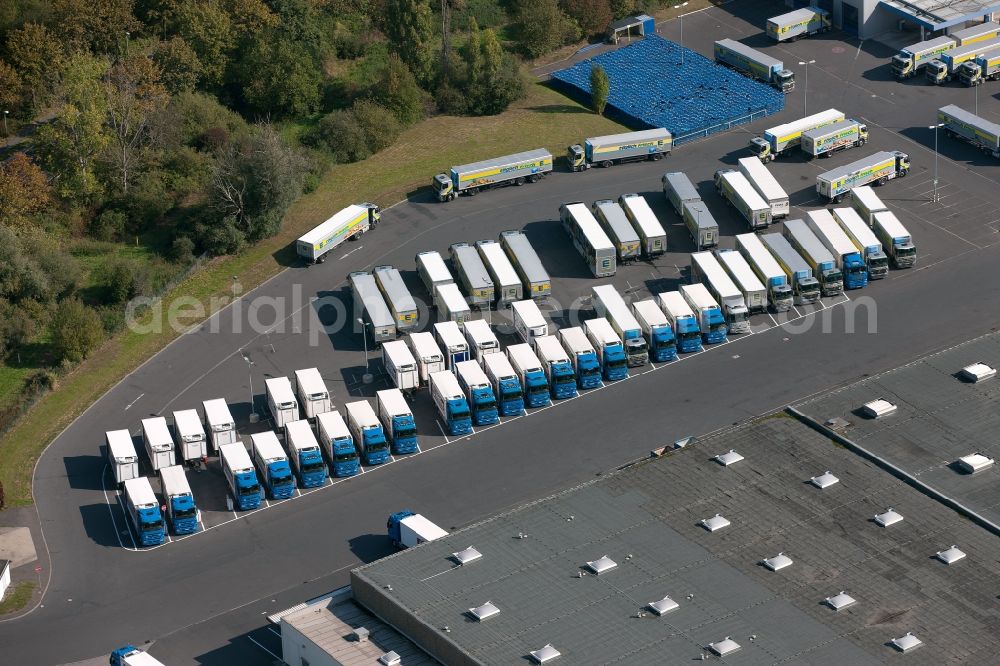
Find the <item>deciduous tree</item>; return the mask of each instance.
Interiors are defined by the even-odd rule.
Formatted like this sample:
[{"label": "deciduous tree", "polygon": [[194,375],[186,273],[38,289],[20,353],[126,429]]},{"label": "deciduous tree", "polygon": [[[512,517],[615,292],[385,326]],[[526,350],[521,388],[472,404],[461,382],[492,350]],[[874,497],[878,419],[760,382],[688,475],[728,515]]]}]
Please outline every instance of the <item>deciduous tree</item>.
[{"label": "deciduous tree", "polygon": [[197,0],[185,0],[178,10],[176,21],[178,32],[195,52],[202,66],[203,81],[209,85],[221,85],[229,60],[229,54],[235,44],[235,35],[230,17],[214,3]]},{"label": "deciduous tree", "polygon": [[306,45],[292,38],[281,30],[264,30],[250,45],[240,59],[240,79],[242,92],[246,102],[252,110],[262,115],[276,117],[305,116],[315,112],[319,105],[321,97],[322,73],[315,58]]},{"label": "deciduous tree", "polygon": [[393,111],[398,119],[405,125],[413,124],[423,116],[422,99],[423,95],[412,73],[404,62],[394,53],[390,53],[387,63],[378,82],[372,89],[372,97],[383,106]]},{"label": "deciduous tree", "polygon": [[28,23],[8,34],[6,49],[10,65],[17,71],[23,86],[25,101],[24,109],[28,117],[44,108],[52,99],[58,89],[64,62],[63,48],[56,35],[43,25],[34,23]]},{"label": "deciduous tree", "polygon": [[515,24],[520,48],[528,57],[535,58],[579,38],[579,27],[559,8],[557,0],[517,0],[515,8]]},{"label": "deciduous tree", "polygon": [[68,50],[91,50],[97,54],[124,54],[128,41],[126,33],[137,36],[142,25],[133,14],[134,0],[52,0],[52,14],[57,20],[52,23],[52,27]]},{"label": "deciduous tree", "polygon": [[606,72],[600,65],[593,64],[591,68],[590,78],[590,82],[592,98],[592,105],[595,112],[600,115],[603,115],[610,93],[610,82]]},{"label": "deciduous tree", "polygon": [[4,163],[0,164],[0,224],[16,228],[30,224],[32,216],[42,212],[51,204],[50,186],[44,173],[24,152],[18,152]]},{"label": "deciduous tree", "polygon": [[161,81],[169,93],[175,94],[194,90],[197,85],[202,67],[197,55],[182,37],[175,36],[168,40],[157,44],[152,51],[151,57],[159,68]]},{"label": "deciduous tree", "polygon": [[431,42],[433,38],[433,26],[431,10],[428,0],[386,0],[385,17],[385,32],[395,51],[418,80],[425,83],[431,80],[433,73],[433,58],[431,50]]},{"label": "deciduous tree", "polygon": [[596,35],[605,33],[612,20],[613,15],[609,0],[560,0],[560,4],[568,16],[576,20],[584,35]]},{"label": "deciduous tree", "polygon": [[52,326],[52,346],[58,360],[73,363],[81,361],[100,345],[104,338],[104,330],[100,316],[77,299],[70,299],[60,304],[53,319]]}]

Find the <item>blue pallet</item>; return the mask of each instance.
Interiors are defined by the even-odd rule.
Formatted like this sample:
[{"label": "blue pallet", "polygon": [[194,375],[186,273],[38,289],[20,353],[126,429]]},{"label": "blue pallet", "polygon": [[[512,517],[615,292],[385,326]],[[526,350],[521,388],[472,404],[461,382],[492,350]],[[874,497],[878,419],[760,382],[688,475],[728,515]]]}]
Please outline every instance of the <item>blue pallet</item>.
[{"label": "blue pallet", "polygon": [[664,127],[670,131],[678,144],[731,128],[783,110],[785,94],[720,65],[696,52],[655,35],[649,35],[641,40],[620,49],[604,53],[552,74],[552,85],[585,104],[590,104],[590,75],[592,64],[600,64],[607,73],[611,84],[606,114],[624,124],[642,129]]}]

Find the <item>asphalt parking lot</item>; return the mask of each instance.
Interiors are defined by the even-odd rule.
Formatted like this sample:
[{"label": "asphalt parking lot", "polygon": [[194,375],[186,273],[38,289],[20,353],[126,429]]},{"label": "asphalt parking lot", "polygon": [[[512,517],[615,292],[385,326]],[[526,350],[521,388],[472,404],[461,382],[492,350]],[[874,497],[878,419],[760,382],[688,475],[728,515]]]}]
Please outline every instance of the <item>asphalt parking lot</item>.
[{"label": "asphalt parking lot", "polygon": [[[383,532],[387,513],[413,507],[451,528],[581,481],[683,435],[707,432],[995,328],[1000,296],[996,281],[981,279],[998,265],[997,164],[968,146],[940,137],[938,167],[940,202],[930,204],[934,175],[933,111],[946,103],[973,103],[969,89],[887,81],[890,49],[874,43],[843,42],[840,33],[766,49],[797,71],[798,85],[782,115],[681,147],[666,161],[552,175],[542,183],[492,192],[446,204],[431,203],[424,193],[384,212],[382,225],[321,266],[291,268],[167,348],[108,393],[54,442],[35,471],[37,504],[54,566],[45,605],[19,621],[0,624],[0,641],[13,662],[56,663],[106,653],[118,643],[157,640],[153,653],[172,663],[269,663],[271,659],[243,636],[261,626],[261,615],[342,585],[351,566],[389,552]],[[338,406],[385,386],[374,350],[369,355],[378,379],[364,386],[365,354],[360,335],[351,330],[311,335],[310,321],[334,316],[308,302],[316,294],[350,301],[344,280],[348,272],[388,263],[401,269],[415,296],[425,295],[412,269],[416,252],[497,236],[501,230],[523,227],[555,281],[550,320],[564,326],[595,283],[557,222],[559,204],[643,193],[669,232],[669,252],[655,261],[623,266],[611,282],[637,300],[685,282],[691,244],[681,224],[663,199],[659,178],[665,170],[687,171],[720,224],[723,248],[747,228],[714,192],[712,177],[718,168],[734,168],[752,134],[803,115],[806,77],[797,60],[817,60],[808,70],[808,110],[834,107],[869,124],[870,144],[814,163],[795,157],[768,166],[792,197],[793,218],[820,204],[813,188],[816,174],[879,150],[902,150],[910,155],[914,170],[877,191],[913,234],[918,248],[917,269],[891,272],[889,278],[840,299],[825,299],[818,313],[796,312],[782,327],[776,315],[756,315],[753,333],[579,397],[452,442],[439,431],[426,393],[412,400],[423,450],[357,477],[239,517],[226,510],[223,480],[216,467],[189,475],[208,530],[153,550],[132,552],[131,537],[104,472],[103,431],[124,427],[137,433],[140,418],[199,406],[203,399],[226,397],[243,435],[271,428],[267,421],[249,425],[251,376],[255,411],[264,413],[263,379],[318,366]],[[686,17],[685,44],[709,54],[713,39],[754,35],[768,12],[765,4],[748,1]],[[979,113],[997,121],[996,87],[979,91]],[[877,336],[866,333],[874,317],[869,307],[854,307],[865,296],[877,303]],[[262,334],[248,324],[255,317],[271,328]],[[850,320],[861,335],[844,334]],[[249,373],[243,354],[255,361]],[[663,36],[677,39],[668,24]]]}]

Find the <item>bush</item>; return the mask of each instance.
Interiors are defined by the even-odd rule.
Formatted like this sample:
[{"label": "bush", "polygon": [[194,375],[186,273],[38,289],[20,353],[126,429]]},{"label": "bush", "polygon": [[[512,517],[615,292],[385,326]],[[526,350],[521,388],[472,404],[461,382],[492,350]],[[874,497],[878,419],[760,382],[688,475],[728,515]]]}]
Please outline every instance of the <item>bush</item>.
[{"label": "bush", "polygon": [[194,260],[195,243],[189,236],[180,236],[175,238],[171,246],[170,257],[176,262],[184,265],[191,264]]},{"label": "bush", "polygon": [[103,292],[103,302],[110,304],[120,305],[142,293],[147,285],[147,278],[144,270],[136,261],[119,258],[112,258],[99,269],[98,282]]},{"label": "bush", "polygon": [[28,396],[34,397],[55,388],[58,382],[57,375],[49,370],[44,369],[33,372],[25,378],[23,392]]},{"label": "bush", "polygon": [[341,59],[352,60],[360,58],[366,55],[370,41],[367,35],[362,35],[346,28],[337,30],[333,38],[333,48],[336,53],[337,57]]},{"label": "bush", "polygon": [[52,347],[58,361],[65,365],[81,361],[100,345],[104,338],[105,333],[100,316],[77,299],[71,299],[61,303],[55,314],[52,324]]},{"label": "bush", "polygon": [[516,0],[515,27],[517,35],[517,41],[522,52],[530,58],[536,58],[561,46],[579,40],[580,36],[580,27],[560,9],[556,0]]},{"label": "bush", "polygon": [[352,111],[336,110],[322,118],[312,136],[314,145],[318,145],[327,149],[337,163],[349,163],[365,159],[370,155],[365,132]]},{"label": "bush", "polygon": [[469,18],[474,18],[481,28],[491,27],[496,28],[502,27],[508,22],[508,18],[499,0],[468,0],[463,11],[454,13],[452,19],[453,25],[467,25]]},{"label": "bush", "polygon": [[45,308],[36,301],[25,301],[19,304],[14,304],[0,297],[0,361],[9,357],[18,349],[34,337],[46,314]]},{"label": "bush", "polygon": [[567,15],[576,21],[585,36],[604,34],[612,20],[613,14],[609,0],[561,0],[560,4]]},{"label": "bush", "polygon": [[390,54],[377,83],[371,90],[371,97],[385,108],[390,109],[404,126],[414,123],[423,116],[423,94],[412,73],[404,62],[395,54]]},{"label": "bush", "polygon": [[435,102],[439,111],[442,113],[452,115],[461,115],[467,112],[469,108],[469,101],[466,93],[464,93],[450,84],[446,82],[439,85],[435,93]]},{"label": "bush", "polygon": [[127,217],[123,211],[112,209],[106,209],[92,219],[88,227],[88,234],[93,238],[100,241],[110,242],[123,239],[125,235],[127,223]]},{"label": "bush", "polygon": [[220,256],[228,254],[237,254],[245,248],[247,243],[245,234],[237,225],[236,219],[232,215],[212,223],[198,225],[197,230],[201,243],[205,251],[214,256]]},{"label": "bush", "polygon": [[365,137],[368,150],[373,154],[378,152],[392,145],[398,137],[402,130],[400,123],[391,111],[370,100],[359,100],[352,106],[352,112]]}]

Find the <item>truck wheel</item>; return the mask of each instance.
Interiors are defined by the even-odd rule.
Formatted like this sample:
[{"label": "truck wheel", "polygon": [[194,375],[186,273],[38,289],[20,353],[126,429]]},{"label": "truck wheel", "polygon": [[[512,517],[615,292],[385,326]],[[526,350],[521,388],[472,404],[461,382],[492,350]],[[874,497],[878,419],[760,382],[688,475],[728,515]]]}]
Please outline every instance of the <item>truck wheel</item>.
[{"label": "truck wheel", "polygon": [[450,200],[454,200],[457,198],[457,194],[456,192],[452,192],[451,194],[450,192],[449,198]]},{"label": "truck wheel", "polygon": [[903,169],[899,171],[899,177],[904,177],[907,175],[908,171],[909,170]]},{"label": "truck wheel", "polygon": [[514,185],[516,186],[520,186],[524,184],[525,182],[525,178],[523,177],[519,177],[514,180]]},{"label": "truck wheel", "polygon": [[529,176],[528,180],[530,183],[534,183],[538,182],[539,179],[540,181],[540,176],[536,174],[532,174],[534,175]]},{"label": "truck wheel", "polygon": [[879,178],[877,182],[879,186],[885,185],[888,181],[888,177],[886,176],[882,176],[884,177]]},{"label": "truck wheel", "polygon": [[601,163],[602,168],[608,168],[612,166],[613,165],[612,161],[608,160],[606,160]]},{"label": "truck wheel", "polygon": [[478,188],[471,188],[467,190],[467,194],[470,196],[475,196],[478,192]]}]

